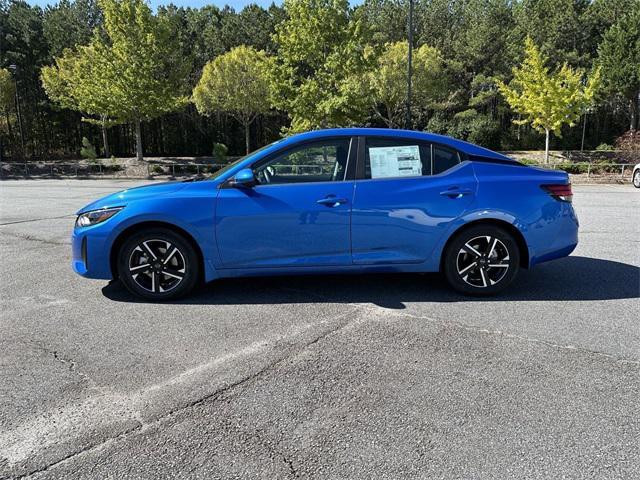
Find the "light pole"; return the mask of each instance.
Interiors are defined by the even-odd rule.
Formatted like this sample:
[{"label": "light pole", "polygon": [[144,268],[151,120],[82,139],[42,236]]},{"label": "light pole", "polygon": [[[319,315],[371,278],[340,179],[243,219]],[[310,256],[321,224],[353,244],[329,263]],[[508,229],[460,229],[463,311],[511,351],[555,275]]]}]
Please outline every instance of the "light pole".
[{"label": "light pole", "polygon": [[24,157],[25,154],[25,150],[24,135],[23,130],[22,119],[20,107],[20,102],[18,86],[17,75],[17,65],[13,64],[9,65],[9,69],[14,71],[15,90],[16,104],[16,109],[19,128],[21,143],[21,152]]},{"label": "light pole", "polygon": [[414,0],[409,0],[408,27],[408,57],[407,80],[407,91],[406,114],[406,128],[411,130],[412,121],[411,114],[411,110],[412,66],[413,35],[413,22]]}]

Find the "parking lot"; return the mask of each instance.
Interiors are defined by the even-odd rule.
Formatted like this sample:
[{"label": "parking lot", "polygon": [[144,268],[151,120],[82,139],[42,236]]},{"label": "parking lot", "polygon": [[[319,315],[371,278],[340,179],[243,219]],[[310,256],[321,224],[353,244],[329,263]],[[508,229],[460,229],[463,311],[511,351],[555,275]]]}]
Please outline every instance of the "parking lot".
[{"label": "parking lot", "polygon": [[487,299],[468,299],[451,292],[437,275],[323,276],[225,280],[206,285],[190,298],[170,304],[148,304],[131,297],[118,283],[83,279],[71,272],[69,237],[75,210],[96,197],[141,183],[122,181],[60,180],[18,180],[0,182],[0,309],[0,478],[333,478],[478,478],[640,478],[640,192],[629,185],[574,186],[575,204],[581,223],[580,243],[573,256],[524,271],[504,296]]}]

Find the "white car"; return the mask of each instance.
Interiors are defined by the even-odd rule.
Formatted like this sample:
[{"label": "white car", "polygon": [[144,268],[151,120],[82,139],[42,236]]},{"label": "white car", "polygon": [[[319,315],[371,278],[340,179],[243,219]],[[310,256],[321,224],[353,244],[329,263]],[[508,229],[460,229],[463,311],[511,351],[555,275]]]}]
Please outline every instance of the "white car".
[{"label": "white car", "polygon": [[640,163],[636,164],[633,170],[632,177],[632,181],[633,185],[637,188],[640,188]]}]

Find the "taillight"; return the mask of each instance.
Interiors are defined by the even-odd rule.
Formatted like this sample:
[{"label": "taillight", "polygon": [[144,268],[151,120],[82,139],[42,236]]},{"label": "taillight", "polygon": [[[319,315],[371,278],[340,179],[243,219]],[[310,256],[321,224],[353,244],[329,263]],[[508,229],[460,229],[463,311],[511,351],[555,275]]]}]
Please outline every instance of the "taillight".
[{"label": "taillight", "polygon": [[553,184],[541,185],[541,188],[546,191],[552,196],[558,200],[567,202],[571,202],[573,196],[571,183],[567,184]]}]

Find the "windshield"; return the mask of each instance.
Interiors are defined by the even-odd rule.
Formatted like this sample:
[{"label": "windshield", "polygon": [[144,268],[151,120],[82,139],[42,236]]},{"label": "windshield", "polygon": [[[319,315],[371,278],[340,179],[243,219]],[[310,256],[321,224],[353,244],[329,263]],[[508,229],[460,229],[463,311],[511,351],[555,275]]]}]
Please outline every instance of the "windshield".
[{"label": "windshield", "polygon": [[285,139],[280,139],[276,141],[266,145],[250,153],[223,167],[219,170],[213,173],[210,179],[216,179],[218,178],[227,172],[240,163],[266,149],[270,147],[283,141]]}]

